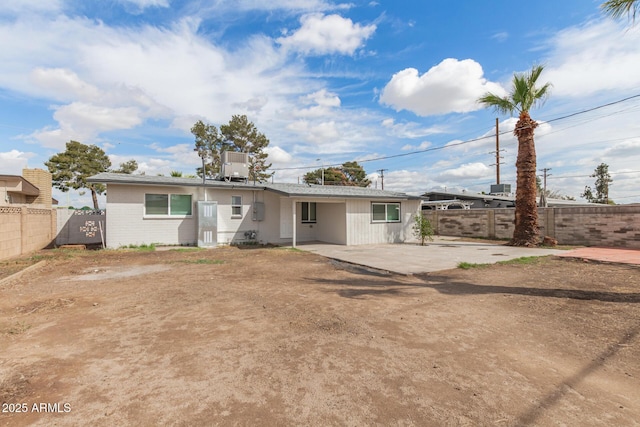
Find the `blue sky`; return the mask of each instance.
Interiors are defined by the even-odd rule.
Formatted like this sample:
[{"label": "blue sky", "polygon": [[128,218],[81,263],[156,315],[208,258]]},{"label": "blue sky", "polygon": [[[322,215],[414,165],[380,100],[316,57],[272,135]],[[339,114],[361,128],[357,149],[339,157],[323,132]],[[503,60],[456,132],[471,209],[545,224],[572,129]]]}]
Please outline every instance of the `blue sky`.
[{"label": "blue sky", "polygon": [[[539,168],[551,168],[548,188],[578,198],[598,163],[607,162],[614,180],[609,196],[618,203],[640,202],[640,97],[616,102],[640,94],[640,24],[608,19],[599,11],[600,0],[539,1],[534,4],[499,0],[490,2],[433,0],[429,1],[226,0],[4,0],[0,9],[0,173],[19,174],[23,167],[39,167],[71,139],[103,147],[115,165],[134,158],[146,174],[193,173],[201,161],[193,151],[194,139],[189,129],[199,119],[218,126],[227,123],[233,114],[246,114],[270,140],[269,155],[277,182],[295,182],[311,168],[358,160],[379,188],[378,170],[384,169],[384,188],[418,194],[435,189],[482,192],[495,182],[494,129],[496,116],[500,121],[502,157],[501,182],[515,184],[516,141],[511,133],[516,120],[482,108],[474,101],[486,91],[505,93],[513,75],[541,62],[546,68],[540,80],[553,83],[550,99],[531,114],[540,124],[535,133]],[[90,205],[90,195],[55,193],[63,204]],[[566,118],[562,117],[611,103],[615,104]]]}]

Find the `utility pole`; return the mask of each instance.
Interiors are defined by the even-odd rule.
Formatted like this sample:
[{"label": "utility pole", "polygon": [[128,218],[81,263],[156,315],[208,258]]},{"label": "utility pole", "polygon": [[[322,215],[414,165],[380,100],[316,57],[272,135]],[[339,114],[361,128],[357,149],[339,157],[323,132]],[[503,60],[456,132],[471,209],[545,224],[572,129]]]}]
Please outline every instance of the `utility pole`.
[{"label": "utility pole", "polygon": [[540,199],[540,206],[543,207],[547,207],[547,199],[546,195],[547,191],[547,177],[552,175],[547,173],[552,169],[550,168],[544,168],[539,170],[543,172],[543,190]]},{"label": "utility pole", "polygon": [[381,180],[381,189],[384,190],[384,171],[389,170],[387,169],[381,169],[376,172],[380,172]]},{"label": "utility pole", "polygon": [[319,158],[315,160],[321,162],[321,185],[324,186],[324,166],[323,161]]},{"label": "utility pole", "polygon": [[495,134],[496,138],[496,148],[495,152],[496,158],[496,163],[491,165],[492,166],[496,165],[496,184],[499,185],[500,183],[500,164],[503,164],[499,161],[504,157],[500,156],[500,152],[506,150],[500,150],[499,145],[499,120],[497,117],[495,122],[496,132]]}]

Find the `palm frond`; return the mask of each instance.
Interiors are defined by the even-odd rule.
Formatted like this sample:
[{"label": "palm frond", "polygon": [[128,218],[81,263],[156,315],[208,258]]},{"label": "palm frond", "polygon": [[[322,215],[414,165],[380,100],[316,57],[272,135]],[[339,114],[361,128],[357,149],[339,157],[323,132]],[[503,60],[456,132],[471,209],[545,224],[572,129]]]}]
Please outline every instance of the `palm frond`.
[{"label": "palm frond", "polygon": [[493,108],[497,112],[501,114],[511,114],[515,111],[518,111],[516,107],[512,101],[507,97],[501,97],[489,92],[484,95],[478,99],[478,102],[484,105],[484,106]]},{"label": "palm frond", "polygon": [[607,0],[600,6],[606,14],[616,19],[621,17],[627,14],[634,21],[640,7],[638,0]]}]

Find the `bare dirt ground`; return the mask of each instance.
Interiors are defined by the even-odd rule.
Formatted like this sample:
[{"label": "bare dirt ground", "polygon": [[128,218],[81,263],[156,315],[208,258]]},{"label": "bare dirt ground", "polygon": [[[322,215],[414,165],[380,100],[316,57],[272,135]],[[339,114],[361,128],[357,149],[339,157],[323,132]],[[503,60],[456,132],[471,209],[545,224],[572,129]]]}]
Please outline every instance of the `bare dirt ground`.
[{"label": "bare dirt ground", "polygon": [[640,426],[640,268],[548,258],[526,265],[511,264],[465,270],[451,270],[419,276],[386,275],[342,265],[316,255],[279,248],[263,249],[222,248],[208,251],[158,251],[42,252],[47,264],[0,286],[0,425],[95,425],[252,425],[591,426]]}]

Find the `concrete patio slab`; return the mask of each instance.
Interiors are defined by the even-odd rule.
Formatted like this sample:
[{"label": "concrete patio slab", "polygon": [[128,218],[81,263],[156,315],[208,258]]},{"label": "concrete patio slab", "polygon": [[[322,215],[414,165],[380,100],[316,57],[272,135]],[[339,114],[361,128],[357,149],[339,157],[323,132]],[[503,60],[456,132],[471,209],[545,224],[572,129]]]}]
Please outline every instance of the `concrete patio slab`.
[{"label": "concrete patio slab", "polygon": [[312,252],[333,259],[353,264],[405,275],[437,271],[455,268],[460,262],[479,263],[493,263],[528,256],[536,256],[557,255],[567,251],[554,249],[514,247],[490,243],[461,241],[454,237],[434,237],[434,241],[424,246],[417,244],[381,244],[349,246],[328,244],[316,242],[300,244],[296,246],[301,250]]}]

